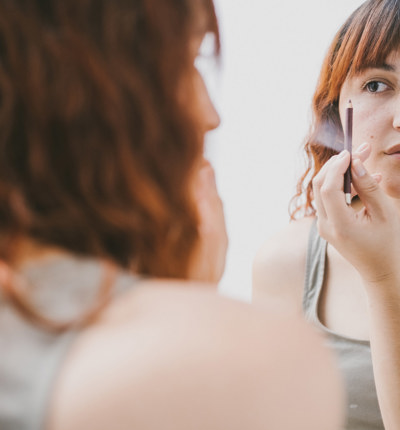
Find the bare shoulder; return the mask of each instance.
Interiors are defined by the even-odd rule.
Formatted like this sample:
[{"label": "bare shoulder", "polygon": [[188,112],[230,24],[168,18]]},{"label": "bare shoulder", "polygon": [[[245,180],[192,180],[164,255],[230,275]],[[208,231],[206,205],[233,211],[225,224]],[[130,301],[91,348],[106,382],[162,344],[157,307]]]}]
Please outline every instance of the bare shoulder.
[{"label": "bare shoulder", "polygon": [[56,385],[50,430],[67,430],[81,428],[100,430],[113,428],[151,430],[162,428],[166,430],[216,430],[220,428],[258,430],[267,428],[292,429],[337,429],[341,420],[341,385],[330,354],[322,345],[318,334],[297,316],[275,312],[269,313],[250,305],[219,297],[209,289],[192,284],[156,281],[150,282],[127,295],[111,309],[101,322],[81,335],[67,361]]},{"label": "bare shoulder", "polygon": [[282,300],[286,303],[290,304],[299,309],[302,301],[303,287],[305,273],[306,255],[309,231],[314,218],[308,217],[300,220],[292,221],[287,227],[265,242],[257,254],[253,266],[253,303],[265,303],[274,299]]}]

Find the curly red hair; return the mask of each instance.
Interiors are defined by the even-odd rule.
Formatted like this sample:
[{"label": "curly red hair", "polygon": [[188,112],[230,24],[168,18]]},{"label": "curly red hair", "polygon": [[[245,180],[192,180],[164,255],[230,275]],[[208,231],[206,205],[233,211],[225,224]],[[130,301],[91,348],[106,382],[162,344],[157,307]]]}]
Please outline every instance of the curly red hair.
[{"label": "curly red hair", "polygon": [[[11,264],[14,247],[19,238],[27,238],[46,246],[55,246],[79,255],[101,258],[144,275],[187,278],[192,254],[198,241],[197,214],[190,191],[191,176],[203,152],[203,142],[198,130],[195,113],[188,104],[191,98],[190,76],[193,72],[192,39],[207,31],[215,34],[215,53],[219,54],[219,35],[213,0],[0,0],[0,259]],[[68,325],[53,325],[38,314],[17,288],[7,281],[2,289],[17,309],[30,319],[44,326],[62,329]],[[182,90],[186,93],[182,103]]]},{"label": "curly red hair", "polygon": [[201,155],[203,143],[198,135],[194,117],[178,97],[183,81],[193,67],[189,43],[198,29],[200,14],[207,19],[205,31],[214,31],[218,46],[218,29],[213,5],[211,0],[31,0],[0,0],[0,248],[1,257],[7,260],[10,244],[16,236],[28,237],[43,244],[58,246],[75,253],[108,258],[124,267],[133,267],[140,273],[158,276],[186,277],[191,252],[197,239],[197,215],[189,193],[189,180],[194,165]]},{"label": "curly red hair", "polygon": [[340,93],[343,84],[347,77],[353,76],[366,68],[383,64],[389,54],[400,47],[400,0],[369,0],[362,4],[348,19],[338,32],[333,41],[324,60],[316,90],[312,101],[313,118],[309,134],[305,141],[304,148],[307,161],[307,168],[298,182],[296,195],[292,199],[290,213],[292,220],[301,215],[305,216],[314,215],[312,180],[329,158],[343,149],[343,131],[338,108]]}]

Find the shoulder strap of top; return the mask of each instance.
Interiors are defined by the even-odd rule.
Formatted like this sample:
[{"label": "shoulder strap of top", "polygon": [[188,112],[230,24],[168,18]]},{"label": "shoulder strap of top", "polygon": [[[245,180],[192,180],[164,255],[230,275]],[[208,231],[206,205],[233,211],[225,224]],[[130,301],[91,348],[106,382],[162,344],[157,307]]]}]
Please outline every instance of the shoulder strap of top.
[{"label": "shoulder strap of top", "polygon": [[306,260],[306,268],[303,299],[303,310],[306,317],[310,320],[316,322],[318,319],[318,302],[324,279],[327,243],[327,242],[319,236],[316,222],[316,217],[310,228]]}]

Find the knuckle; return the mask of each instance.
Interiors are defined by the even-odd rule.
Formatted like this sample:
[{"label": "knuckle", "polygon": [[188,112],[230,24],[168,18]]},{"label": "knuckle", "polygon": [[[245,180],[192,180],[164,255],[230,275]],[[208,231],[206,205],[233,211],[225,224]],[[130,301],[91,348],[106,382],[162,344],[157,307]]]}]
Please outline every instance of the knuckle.
[{"label": "knuckle", "polygon": [[379,186],[375,180],[370,180],[372,181],[367,181],[369,182],[365,184],[363,188],[364,192],[371,193],[372,193],[378,190],[379,188]]}]

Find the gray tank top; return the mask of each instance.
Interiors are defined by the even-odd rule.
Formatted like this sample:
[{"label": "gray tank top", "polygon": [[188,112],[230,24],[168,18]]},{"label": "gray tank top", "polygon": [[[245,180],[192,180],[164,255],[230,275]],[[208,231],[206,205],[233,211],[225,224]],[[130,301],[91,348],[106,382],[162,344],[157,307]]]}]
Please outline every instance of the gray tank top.
[{"label": "gray tank top", "polygon": [[[65,357],[78,332],[70,331],[58,335],[52,334],[34,326],[22,318],[0,295],[0,430],[45,430],[47,410],[51,397],[53,385]],[[32,292],[31,299],[45,315],[60,321],[72,320],[94,305],[104,272],[104,266],[97,260],[68,257],[58,257],[39,264],[24,267],[20,273],[29,283]],[[114,290],[116,294],[132,286],[137,280],[127,273],[122,273],[117,276]]]},{"label": "gray tank top", "polygon": [[327,342],[337,355],[338,363],[344,377],[347,394],[347,417],[346,430],[385,430],[380,412],[374,380],[370,347],[370,342],[352,339],[335,333],[324,326],[318,316],[318,305],[324,280],[327,242],[319,236],[315,222],[313,222],[310,232],[307,254],[305,284],[303,300],[303,309],[307,318],[326,334]]}]

